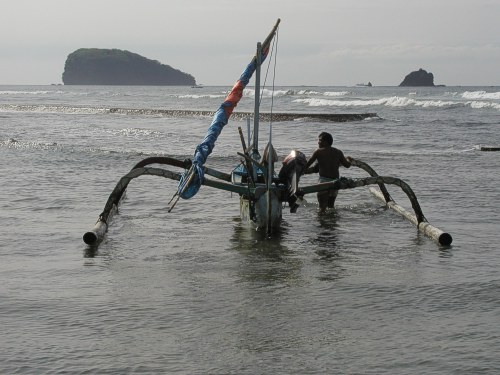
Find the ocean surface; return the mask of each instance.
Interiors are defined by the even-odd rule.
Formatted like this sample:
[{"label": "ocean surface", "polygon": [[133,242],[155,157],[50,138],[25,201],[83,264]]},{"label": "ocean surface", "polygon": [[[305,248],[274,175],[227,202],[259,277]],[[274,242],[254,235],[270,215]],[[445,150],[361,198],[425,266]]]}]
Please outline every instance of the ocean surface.
[{"label": "ocean surface", "polygon": [[[410,185],[430,223],[453,236],[452,246],[443,247],[419,233],[412,224],[388,209],[365,188],[340,191],[334,211],[319,216],[314,194],[294,215],[285,207],[282,230],[270,237],[240,222],[238,195],[203,186],[195,198],[179,201],[171,213],[166,212],[178,182],[148,175],[132,181],[99,249],[87,247],[81,236],[93,227],[117,181],[142,159],[152,156],[191,157],[230,87],[8,86],[0,86],[0,374],[500,374],[500,152],[481,152],[482,145],[500,147],[500,87],[436,87],[430,88],[364,87],[280,87],[264,90],[261,111],[308,113],[377,113],[366,120],[340,123],[308,119],[260,124],[260,145],[266,144],[270,129],[281,160],[294,148],[310,156],[316,147],[319,132],[332,132],[335,146],[374,168],[380,175],[399,177]],[[225,127],[206,166],[228,173],[240,162],[241,143],[237,127],[247,128],[245,118],[236,116]],[[250,86],[235,111],[253,111],[255,94]],[[411,204],[398,187],[387,186],[395,201],[411,211]],[[367,177],[366,172],[354,167],[340,170],[344,177]],[[301,184],[316,182],[316,175],[303,177]]]}]

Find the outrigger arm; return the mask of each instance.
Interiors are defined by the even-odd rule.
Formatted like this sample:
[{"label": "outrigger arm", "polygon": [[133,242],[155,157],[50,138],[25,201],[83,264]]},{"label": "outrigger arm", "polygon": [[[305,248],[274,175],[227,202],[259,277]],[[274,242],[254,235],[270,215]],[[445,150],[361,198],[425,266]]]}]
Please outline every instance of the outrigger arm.
[{"label": "outrigger arm", "polygon": [[[130,172],[121,178],[110,195],[102,212],[92,230],[85,233],[83,237],[84,242],[89,245],[96,245],[102,240],[107,230],[112,217],[117,210],[120,203],[130,182],[134,179],[143,175],[153,175],[167,178],[179,181],[183,173],[175,172],[160,168],[146,167],[151,164],[165,164],[187,169],[191,167],[191,160],[180,160],[168,157],[151,157],[143,160],[135,165]],[[234,185],[230,183],[231,175],[204,166],[204,173],[217,178],[219,180],[214,180],[205,178],[203,184],[212,187],[241,194],[247,193],[248,189],[244,187]]]},{"label": "outrigger arm", "polygon": [[[408,184],[398,178],[386,176],[380,176],[367,164],[359,160],[352,159],[351,164],[368,172],[372,176],[365,178],[352,179],[348,178],[341,178],[330,182],[311,185],[303,187],[299,190],[304,194],[308,194],[333,189],[337,190],[348,189],[370,185],[379,185],[381,193],[373,188],[369,189],[375,196],[385,202],[387,206],[400,214],[417,226],[418,230],[445,247],[452,243],[452,236],[429,223],[423,214],[415,194]],[[131,180],[144,175],[153,175],[179,181],[183,173],[170,171],[162,168],[146,167],[150,164],[165,164],[188,169],[191,163],[189,159],[184,161],[166,157],[151,157],[137,163],[131,171],[121,178],[110,195],[104,208],[92,230],[85,233],[83,237],[84,242],[89,245],[96,245],[103,239],[108,228],[109,222],[116,211],[125,192]],[[261,190],[251,188],[247,186],[230,183],[230,175],[205,167],[206,174],[217,178],[215,179],[204,178],[203,185],[244,195],[256,196],[262,194]],[[385,188],[385,184],[395,185],[400,187],[406,194],[411,202],[415,215],[410,213],[394,202]]]},{"label": "outrigger arm", "polygon": [[[300,188],[300,193],[307,194],[328,190],[339,190],[378,184],[381,192],[370,187],[370,192],[383,201],[384,201],[387,207],[397,212],[417,226],[418,230],[443,246],[449,246],[452,242],[452,236],[449,234],[431,225],[424,216],[416,196],[410,186],[405,182],[398,178],[386,176],[380,176],[367,164],[359,160],[351,159],[351,165],[356,166],[368,172],[371,177],[354,179],[346,178],[341,178],[330,182],[315,184]],[[412,205],[415,215],[407,211],[401,206],[395,203],[386,189],[385,184],[395,185],[400,187],[408,197]]]}]

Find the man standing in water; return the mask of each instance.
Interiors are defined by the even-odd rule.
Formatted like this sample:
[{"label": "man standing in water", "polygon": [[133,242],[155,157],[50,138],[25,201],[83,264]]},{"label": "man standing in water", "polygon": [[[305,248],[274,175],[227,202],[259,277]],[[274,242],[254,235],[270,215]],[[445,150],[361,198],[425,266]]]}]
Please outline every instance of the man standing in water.
[{"label": "man standing in water", "polygon": [[[336,148],[332,147],[333,142],[333,138],[331,134],[326,132],[321,132],[318,137],[318,144],[319,148],[314,152],[307,162],[305,169],[306,169],[306,173],[314,173],[319,172],[319,181],[320,183],[332,181],[339,178],[339,170],[340,164],[348,169],[351,165],[352,157],[345,157],[342,151]],[[339,190],[328,190],[316,193],[320,209],[320,213],[326,212],[326,208],[333,208]],[[317,161],[317,163],[310,169],[311,165]]]}]

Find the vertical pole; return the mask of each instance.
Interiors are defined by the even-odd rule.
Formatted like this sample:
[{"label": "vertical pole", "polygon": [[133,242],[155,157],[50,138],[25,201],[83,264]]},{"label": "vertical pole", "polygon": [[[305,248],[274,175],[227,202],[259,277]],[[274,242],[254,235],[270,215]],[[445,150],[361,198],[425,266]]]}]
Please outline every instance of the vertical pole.
[{"label": "vertical pole", "polygon": [[255,95],[254,118],[254,122],[253,143],[253,152],[258,154],[258,144],[259,126],[259,122],[260,92],[260,80],[261,70],[262,48],[260,41],[257,45],[256,60],[256,64],[257,64],[256,68],[255,83]]},{"label": "vertical pole", "polygon": [[272,202],[272,198],[271,191],[273,172],[274,167],[273,164],[273,154],[274,152],[272,144],[272,125],[270,124],[269,134],[268,153],[268,166],[267,191],[267,233],[269,236],[272,232],[272,222],[273,218],[272,209],[273,211]]},{"label": "vertical pole", "polygon": [[[248,137],[247,135],[248,144],[251,145],[252,143],[251,133],[250,116],[247,116],[247,131]],[[245,153],[248,150],[244,150]]]}]

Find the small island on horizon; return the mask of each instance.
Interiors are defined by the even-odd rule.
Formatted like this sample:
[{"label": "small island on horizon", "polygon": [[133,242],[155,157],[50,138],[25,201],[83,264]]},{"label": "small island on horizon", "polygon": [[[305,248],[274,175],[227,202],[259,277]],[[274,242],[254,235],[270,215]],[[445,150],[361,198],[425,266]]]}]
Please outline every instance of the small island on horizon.
[{"label": "small island on horizon", "polygon": [[138,54],[123,50],[115,49],[81,48],[68,55],[62,77],[63,85],[175,85],[196,86],[196,81],[193,76],[167,65],[162,64],[155,60],[148,59]]},{"label": "small island on horizon", "polygon": [[364,83],[360,83],[356,84],[356,86],[361,87],[372,87],[372,83],[370,81],[366,84]]},{"label": "small island on horizon", "polygon": [[432,73],[421,68],[417,71],[414,71],[405,76],[404,80],[400,83],[399,87],[421,87],[425,86],[430,87],[434,87],[434,77]]},{"label": "small island on horizon", "polygon": [[[162,86],[166,85],[179,86],[189,86],[193,88],[202,88],[203,86],[197,83],[195,78],[190,74],[183,72],[168,65],[162,64],[158,61],[149,59],[138,54],[123,50],[115,49],[81,48],[68,55],[62,75],[63,85],[153,85]],[[435,85],[432,73],[421,68],[417,71],[413,71],[405,76],[399,87],[445,87],[445,85]],[[356,83],[357,87],[374,87],[370,81],[366,83]]]},{"label": "small island on horizon", "polygon": [[[434,83],[434,75],[421,68],[417,71],[413,71],[406,75],[402,82],[397,87],[444,87],[447,86],[442,84],[436,85]],[[373,87],[372,83],[369,81],[367,84],[361,83],[356,84],[357,87]]]}]

